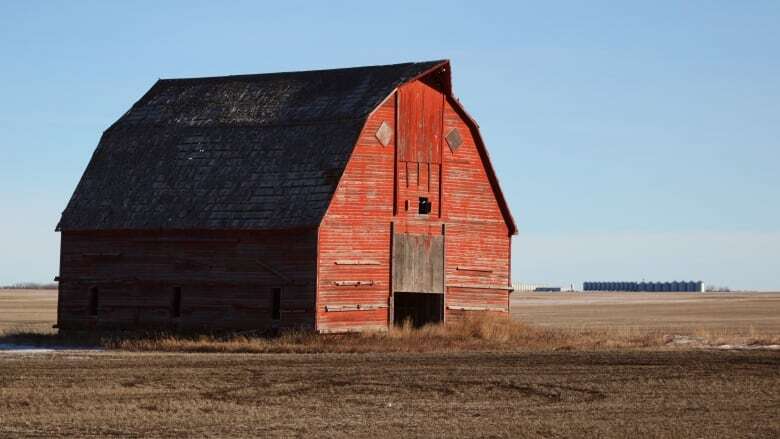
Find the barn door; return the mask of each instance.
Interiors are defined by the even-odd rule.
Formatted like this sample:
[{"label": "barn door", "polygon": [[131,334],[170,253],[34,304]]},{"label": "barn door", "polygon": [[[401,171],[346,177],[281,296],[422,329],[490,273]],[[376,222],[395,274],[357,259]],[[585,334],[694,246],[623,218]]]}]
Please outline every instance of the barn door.
[{"label": "barn door", "polygon": [[400,324],[409,319],[415,327],[421,326],[425,324],[439,322],[443,320],[444,288],[444,236],[407,234],[393,234],[393,321]]}]

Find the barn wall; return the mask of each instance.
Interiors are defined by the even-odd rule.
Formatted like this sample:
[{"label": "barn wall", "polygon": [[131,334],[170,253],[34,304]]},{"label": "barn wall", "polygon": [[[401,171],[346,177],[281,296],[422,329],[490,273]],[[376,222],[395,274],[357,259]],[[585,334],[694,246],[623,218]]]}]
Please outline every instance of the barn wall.
[{"label": "barn wall", "polygon": [[[485,312],[507,315],[509,294],[510,235],[472,133],[466,122],[432,82],[415,81],[402,87],[373,113],[366,124],[319,230],[317,328],[324,332],[386,328],[390,321],[392,281],[391,251],[393,234],[444,235],[445,259],[445,319],[452,321],[470,313]],[[383,121],[396,131],[390,144],[382,147],[375,134]],[[464,143],[453,153],[442,137],[453,128],[459,130]],[[417,208],[419,196],[427,196],[432,202],[431,214],[419,216]],[[410,104],[424,107],[412,108],[413,118],[404,108]],[[405,143],[396,150],[396,141]]]},{"label": "barn wall", "polygon": [[393,164],[396,135],[387,146],[382,146],[375,134],[383,121],[395,130],[395,97],[391,97],[373,113],[367,121],[320,227],[318,256],[319,264],[317,313],[317,330],[324,332],[373,329],[386,329],[388,322],[388,302],[390,291],[390,261],[391,223],[393,212]]},{"label": "barn wall", "polygon": [[443,215],[446,222],[446,244],[445,248],[447,293],[445,303],[447,319],[451,321],[470,313],[485,311],[506,314],[509,306],[510,264],[510,239],[509,230],[499,207],[495,192],[488,178],[483,157],[477,147],[475,136],[466,122],[464,115],[458,113],[452,103],[447,101],[444,108],[444,135],[456,128],[464,142],[455,150],[446,146],[443,151]]},{"label": "barn wall", "polygon": [[[145,327],[267,329],[272,327],[272,288],[282,288],[279,327],[314,327],[316,230],[294,232],[99,232],[62,232],[59,312],[58,323],[60,328],[123,327]],[[98,287],[98,317],[89,316],[89,297],[91,287]],[[181,288],[181,315],[177,319],[173,314],[174,287]]]},{"label": "barn wall", "polygon": [[[476,134],[467,122],[467,116],[458,112],[455,104],[447,99],[433,77],[407,84],[399,89],[399,144],[396,168],[396,213],[394,227],[396,233],[435,235],[445,234],[445,320],[452,321],[468,314],[486,312],[508,315],[510,274],[510,237],[508,228],[486,169],[487,157],[478,149]],[[453,129],[457,129],[463,143],[455,149],[449,147],[444,137]],[[418,199],[423,196],[431,199],[432,209],[430,215],[418,215]]]}]

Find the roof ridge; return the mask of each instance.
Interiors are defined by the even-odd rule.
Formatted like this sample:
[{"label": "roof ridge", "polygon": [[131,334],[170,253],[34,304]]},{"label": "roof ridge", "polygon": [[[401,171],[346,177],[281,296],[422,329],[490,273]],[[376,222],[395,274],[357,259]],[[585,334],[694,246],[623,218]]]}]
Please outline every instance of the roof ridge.
[{"label": "roof ridge", "polygon": [[[230,127],[250,126],[256,128],[267,128],[290,127],[304,126],[327,125],[338,124],[352,122],[359,122],[366,119],[367,113],[356,117],[347,118],[307,120],[285,122],[283,123],[267,123],[245,122],[213,122],[206,126],[193,125],[189,126],[181,127],[182,129],[187,128],[191,128]],[[141,129],[145,130],[150,128],[172,126],[172,123],[161,123],[157,123],[130,125],[121,128],[124,129]],[[114,124],[105,131],[111,130],[117,124]]]},{"label": "roof ridge", "polygon": [[193,82],[202,81],[207,82],[211,80],[239,79],[248,79],[299,74],[307,74],[342,71],[345,72],[364,69],[373,69],[390,68],[404,66],[410,66],[428,64],[435,65],[450,62],[447,58],[438,60],[422,61],[388,64],[356,66],[341,68],[332,68],[288,71],[280,72],[252,73],[228,75],[203,76],[176,78],[159,78],[158,82],[170,83],[177,82]]}]

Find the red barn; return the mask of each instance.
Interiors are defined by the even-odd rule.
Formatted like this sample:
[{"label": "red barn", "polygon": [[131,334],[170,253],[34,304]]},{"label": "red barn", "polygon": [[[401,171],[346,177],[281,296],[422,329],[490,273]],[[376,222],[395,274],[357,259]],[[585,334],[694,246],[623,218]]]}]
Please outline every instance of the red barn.
[{"label": "red barn", "polygon": [[267,329],[277,327],[302,327],[324,332],[382,329],[408,318],[416,325],[457,319],[472,312],[509,312],[511,236],[517,231],[476,125],[452,93],[449,61],[427,62],[328,70],[159,81],[104,133],[56,229],[61,232],[58,327],[64,329],[135,327]]}]

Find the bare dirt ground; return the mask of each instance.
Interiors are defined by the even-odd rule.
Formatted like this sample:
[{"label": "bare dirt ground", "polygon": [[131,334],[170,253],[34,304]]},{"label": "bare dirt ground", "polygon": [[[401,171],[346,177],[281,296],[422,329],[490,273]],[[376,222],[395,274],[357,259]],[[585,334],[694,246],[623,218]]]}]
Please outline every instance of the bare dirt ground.
[{"label": "bare dirt ground", "polygon": [[632,293],[513,293],[511,307],[513,318],[534,325],[553,327],[618,328],[634,328],[642,330],[660,330],[672,334],[692,334],[698,332],[728,332],[749,335],[751,331],[780,333],[780,293]]},{"label": "bare dirt ground", "polygon": [[[181,353],[74,350],[31,354],[0,352],[0,437],[487,437],[616,437],[707,437],[780,437],[780,351],[747,351],[655,348],[613,349],[608,347],[597,350],[458,352],[400,352],[289,354]],[[571,295],[554,293],[529,296],[514,295],[513,316],[535,325],[556,325],[561,328],[608,325],[626,329],[686,333],[701,331],[758,331],[777,335],[780,294],[698,296],[644,295]],[[56,292],[0,291],[0,333],[23,329],[51,333],[56,309]],[[598,336],[599,330],[581,333]]]},{"label": "bare dirt ground", "polygon": [[608,352],[408,354],[153,354],[139,353],[0,355],[0,437],[303,437],[550,437],[767,438],[780,436],[780,422],[776,416],[780,407],[780,356],[773,352],[638,351]]}]

